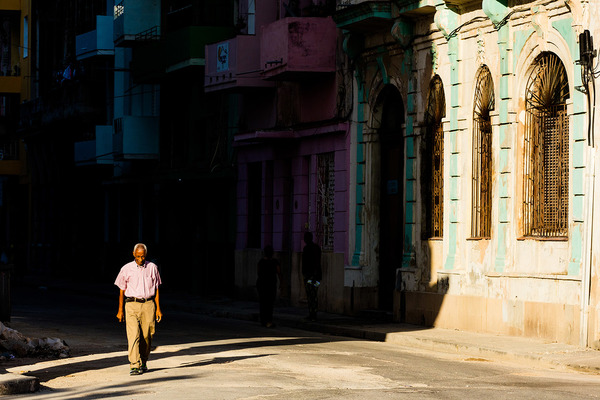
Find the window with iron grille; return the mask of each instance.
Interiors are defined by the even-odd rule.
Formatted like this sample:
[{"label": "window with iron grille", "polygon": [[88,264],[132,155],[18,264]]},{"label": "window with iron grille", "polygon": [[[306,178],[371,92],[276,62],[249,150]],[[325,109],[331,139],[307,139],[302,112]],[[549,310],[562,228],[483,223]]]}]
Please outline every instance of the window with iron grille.
[{"label": "window with iron grille", "polygon": [[423,171],[423,200],[426,207],[425,213],[427,222],[425,228],[425,235],[428,237],[435,237],[439,238],[443,236],[443,196],[444,186],[443,177],[444,155],[444,136],[442,120],[445,116],[445,96],[442,82],[440,76],[435,76],[430,83],[427,109],[425,114],[426,132]]},{"label": "window with iron grille", "polygon": [[556,237],[565,237],[568,233],[569,144],[569,119],[567,113],[566,101],[569,97],[568,81],[565,68],[558,56],[546,51],[537,57],[526,87],[526,112],[524,146],[523,212],[525,236]]},{"label": "window with iron grille", "polygon": [[493,82],[491,74],[487,66],[482,66],[477,73],[473,113],[473,149],[472,172],[472,203],[471,236],[484,238],[491,236],[492,173],[492,131],[490,113],[494,109],[495,105]]},{"label": "window with iron grille", "polygon": [[330,152],[317,155],[317,164],[318,168],[317,175],[317,200],[316,209],[317,207],[316,237],[323,250],[332,252],[334,243],[334,221],[335,203],[334,204],[335,185],[334,153]]}]

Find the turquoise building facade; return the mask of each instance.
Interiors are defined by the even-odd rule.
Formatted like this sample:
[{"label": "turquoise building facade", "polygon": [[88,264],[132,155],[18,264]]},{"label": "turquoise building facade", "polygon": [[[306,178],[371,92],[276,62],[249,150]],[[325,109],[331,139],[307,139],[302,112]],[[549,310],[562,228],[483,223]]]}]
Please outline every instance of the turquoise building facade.
[{"label": "turquoise building facade", "polygon": [[598,338],[596,256],[598,252],[593,243],[594,225],[595,149],[592,113],[595,100],[589,71],[595,63],[583,63],[581,37],[597,34],[593,17],[599,13],[595,4],[577,1],[557,2],[518,1],[447,2],[434,0],[417,2],[395,1],[339,1],[335,20],[344,37],[344,49],[354,72],[353,90],[355,102],[351,119],[350,180],[347,263],[344,267],[345,301],[355,308],[374,308],[391,312],[395,320],[447,328],[542,338],[555,341],[596,347]]}]

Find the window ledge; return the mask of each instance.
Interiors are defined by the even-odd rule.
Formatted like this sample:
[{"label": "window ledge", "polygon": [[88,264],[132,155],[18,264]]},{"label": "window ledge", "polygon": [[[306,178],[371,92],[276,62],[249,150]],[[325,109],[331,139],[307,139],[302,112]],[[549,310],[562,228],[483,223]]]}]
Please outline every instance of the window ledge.
[{"label": "window ledge", "polygon": [[517,238],[517,241],[526,241],[530,240],[541,241],[557,241],[561,242],[568,241],[568,237],[567,236],[555,237],[532,236],[521,236]]},{"label": "window ledge", "polygon": [[500,278],[523,279],[537,279],[552,280],[575,281],[580,281],[582,280],[581,276],[577,275],[570,275],[566,272],[562,273],[549,274],[537,273],[501,273],[489,272],[484,275],[489,278]]}]

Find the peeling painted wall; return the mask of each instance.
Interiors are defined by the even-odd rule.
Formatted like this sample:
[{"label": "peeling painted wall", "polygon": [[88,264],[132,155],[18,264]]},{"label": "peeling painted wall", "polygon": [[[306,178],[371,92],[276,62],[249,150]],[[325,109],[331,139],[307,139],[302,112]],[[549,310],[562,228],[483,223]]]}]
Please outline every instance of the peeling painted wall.
[{"label": "peeling painted wall", "polygon": [[[365,162],[364,181],[360,210],[361,228],[360,264],[346,270],[345,284],[360,282],[366,286],[377,286],[373,279],[380,267],[377,249],[380,217],[372,204],[378,204],[378,166],[376,110],[378,91],[388,83],[397,87],[406,103],[405,152],[405,240],[403,244],[406,259],[398,270],[399,289],[406,294],[406,315],[400,316],[401,305],[394,303],[396,317],[417,323],[425,322],[450,328],[462,328],[548,338],[578,344],[582,326],[582,294],[590,216],[587,204],[590,189],[586,184],[590,171],[585,133],[587,126],[585,96],[575,88],[580,83],[578,35],[587,24],[585,10],[597,13],[597,6],[577,1],[543,3],[533,2],[510,8],[496,1],[483,1],[483,7],[473,5],[454,8],[438,5],[434,14],[425,14],[411,21],[413,32],[410,49],[402,48],[402,39],[378,30],[365,35],[363,51],[356,61],[359,91],[364,97],[357,102],[355,132],[362,132],[353,150],[363,149]],[[525,88],[535,57],[548,50],[560,58],[567,72],[570,96],[567,105],[570,124],[569,139],[569,234],[565,239],[523,238],[523,155]],[[497,106],[492,113],[492,192],[492,233],[489,239],[471,239],[472,119],[476,72],[481,65],[487,65],[493,78]],[[436,73],[443,81],[447,107],[444,122],[444,236],[441,241],[422,237],[425,209],[421,193],[424,131],[424,117],[429,82]],[[600,297],[596,282],[600,267],[593,263],[591,292],[594,315],[590,324],[600,325]],[[449,305],[467,308],[469,312],[459,313]],[[557,327],[552,319],[560,321],[565,328]],[[397,291],[396,302],[402,301]]]}]

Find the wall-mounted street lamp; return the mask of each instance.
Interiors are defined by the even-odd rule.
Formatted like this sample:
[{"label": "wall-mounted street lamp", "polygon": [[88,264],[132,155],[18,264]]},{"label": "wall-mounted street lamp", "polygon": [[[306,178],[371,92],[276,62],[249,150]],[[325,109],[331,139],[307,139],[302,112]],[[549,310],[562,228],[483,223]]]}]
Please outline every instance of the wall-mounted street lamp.
[{"label": "wall-mounted street lamp", "polygon": [[588,144],[593,147],[594,143],[593,127],[595,116],[595,99],[596,95],[595,90],[595,79],[599,73],[595,71],[594,62],[597,52],[594,48],[593,43],[593,38],[591,35],[589,30],[584,30],[579,36],[579,42],[580,58],[577,62],[581,67],[581,76],[582,86],[577,87],[577,89],[586,94],[588,102]]}]

